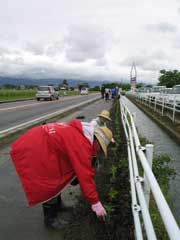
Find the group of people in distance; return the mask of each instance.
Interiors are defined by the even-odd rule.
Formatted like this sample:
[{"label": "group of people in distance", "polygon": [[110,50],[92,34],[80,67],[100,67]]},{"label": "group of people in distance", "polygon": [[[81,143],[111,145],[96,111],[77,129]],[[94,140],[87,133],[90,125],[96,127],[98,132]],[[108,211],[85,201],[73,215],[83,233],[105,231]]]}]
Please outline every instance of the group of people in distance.
[{"label": "group of people in distance", "polygon": [[111,99],[113,99],[117,96],[118,97],[120,97],[120,92],[118,87],[114,88],[111,89],[102,87],[101,90],[101,94],[102,100],[103,98],[106,102],[107,101]]},{"label": "group of people in distance", "polygon": [[110,142],[114,142],[113,136],[111,131],[107,126],[107,122],[111,121],[109,111],[103,110],[97,117],[90,122],[82,122],[76,119],[66,123],[58,122],[46,124],[34,127],[26,132],[15,141],[11,146],[10,154],[26,195],[28,202],[28,206],[33,206],[37,204],[42,204],[44,216],[44,222],[47,227],[55,229],[60,229],[67,223],[62,219],[58,217],[58,213],[66,207],[61,198],[61,193],[69,184],[73,184],[75,179],[76,179],[79,184],[85,200],[91,204],[91,208],[98,218],[104,221],[107,213],[99,198],[94,179],[95,171],[92,164],[92,158],[97,156],[98,153],[102,151],[106,157],[107,155],[107,148]]}]

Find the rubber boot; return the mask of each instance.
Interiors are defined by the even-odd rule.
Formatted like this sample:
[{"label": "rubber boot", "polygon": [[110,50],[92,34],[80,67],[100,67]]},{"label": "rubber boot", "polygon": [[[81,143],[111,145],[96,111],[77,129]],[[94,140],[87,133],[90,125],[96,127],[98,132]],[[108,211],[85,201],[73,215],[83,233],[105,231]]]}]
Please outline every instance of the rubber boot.
[{"label": "rubber boot", "polygon": [[46,226],[47,227],[51,229],[60,230],[65,227],[65,225],[68,223],[61,221],[59,221],[57,217],[57,203],[53,203],[53,204],[47,202],[42,205],[43,207],[44,218],[44,222]]}]

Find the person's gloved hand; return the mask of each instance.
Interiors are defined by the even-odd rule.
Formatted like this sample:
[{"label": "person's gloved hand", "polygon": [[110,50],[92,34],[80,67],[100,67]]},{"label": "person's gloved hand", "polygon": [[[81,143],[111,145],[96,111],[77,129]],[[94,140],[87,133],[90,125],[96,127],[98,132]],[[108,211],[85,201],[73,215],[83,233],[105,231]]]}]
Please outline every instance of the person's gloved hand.
[{"label": "person's gloved hand", "polygon": [[97,202],[97,203],[92,205],[91,207],[92,211],[93,211],[97,214],[96,215],[98,218],[103,220],[104,222],[105,220],[105,216],[107,215],[106,211],[102,205],[101,202]]}]

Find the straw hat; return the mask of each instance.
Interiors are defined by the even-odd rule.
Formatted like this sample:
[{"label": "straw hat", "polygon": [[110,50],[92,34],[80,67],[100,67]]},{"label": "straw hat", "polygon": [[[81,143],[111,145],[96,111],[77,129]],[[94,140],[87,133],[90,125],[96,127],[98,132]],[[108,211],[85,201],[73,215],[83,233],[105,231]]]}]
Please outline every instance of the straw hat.
[{"label": "straw hat", "polygon": [[107,155],[107,147],[111,141],[112,139],[112,133],[110,129],[106,127],[100,127],[96,128],[94,133],[99,143],[102,148],[105,155],[106,157]]},{"label": "straw hat", "polygon": [[103,112],[102,110],[100,114],[97,115],[100,117],[102,117],[110,121],[112,121],[111,117],[110,119],[110,115],[109,111],[105,110],[103,110]]}]

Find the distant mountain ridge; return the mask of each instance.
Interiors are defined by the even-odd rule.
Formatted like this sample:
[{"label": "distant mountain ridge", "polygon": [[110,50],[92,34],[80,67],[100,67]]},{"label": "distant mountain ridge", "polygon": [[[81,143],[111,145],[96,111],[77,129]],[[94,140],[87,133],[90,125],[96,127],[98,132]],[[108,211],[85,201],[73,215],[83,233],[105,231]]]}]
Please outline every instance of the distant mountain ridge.
[{"label": "distant mountain ridge", "polygon": [[[57,86],[62,83],[64,79],[34,79],[22,78],[4,77],[0,77],[0,85],[8,84],[17,85],[47,85],[52,84],[55,86]],[[107,81],[109,80],[103,81],[94,80],[90,81],[84,80],[66,79],[69,85],[70,86],[74,87],[78,84],[76,83],[88,83],[90,87],[99,86],[103,84],[104,83],[109,83],[113,81]]]}]

